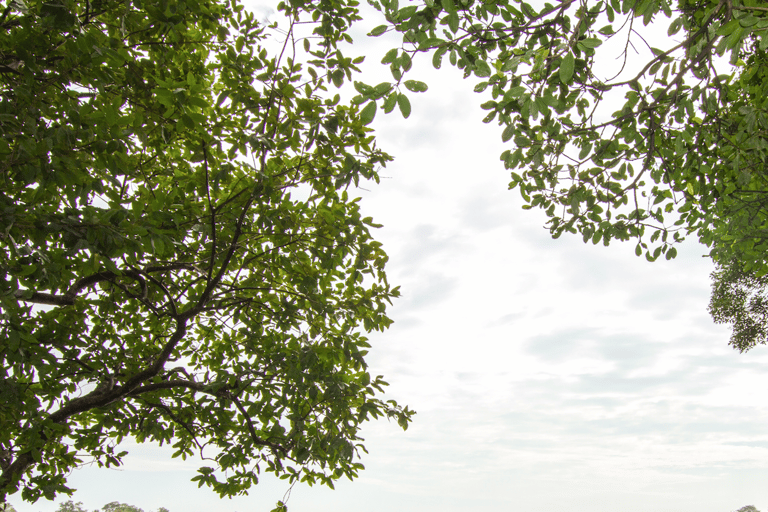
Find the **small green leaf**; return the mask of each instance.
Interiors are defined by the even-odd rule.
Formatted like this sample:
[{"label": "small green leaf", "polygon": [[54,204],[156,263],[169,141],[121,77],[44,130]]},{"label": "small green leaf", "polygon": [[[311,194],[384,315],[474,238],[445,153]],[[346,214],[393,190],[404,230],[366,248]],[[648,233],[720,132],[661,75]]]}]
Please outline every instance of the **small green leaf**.
[{"label": "small green leaf", "polygon": [[480,60],[475,63],[475,75],[479,77],[489,77],[491,74],[491,69],[489,65],[484,61]]},{"label": "small green leaf", "polygon": [[398,49],[397,48],[393,48],[388,51],[382,59],[381,63],[386,64],[394,62],[397,57],[398,53]]},{"label": "small green leaf", "polygon": [[488,81],[484,81],[479,83],[473,88],[474,92],[482,92],[489,86],[489,82]]},{"label": "small green leaf", "polygon": [[388,93],[392,88],[392,84],[389,82],[382,82],[373,88],[373,91],[377,99]]},{"label": "small green leaf", "polygon": [[449,14],[446,18],[447,23],[452,33],[457,33],[459,26],[459,18],[458,14],[454,11]]},{"label": "small green leaf", "polygon": [[333,83],[336,87],[342,87],[344,78],[344,74],[343,70],[336,70],[330,73],[330,77]]},{"label": "small green leaf", "polygon": [[389,113],[393,110],[397,103],[397,93],[393,93],[388,95],[384,101],[383,105],[383,109],[385,113]]},{"label": "small green leaf", "polygon": [[591,152],[592,148],[592,143],[590,142],[586,142],[582,147],[580,152],[579,155],[579,160],[582,160]]},{"label": "small green leaf", "polygon": [[672,21],[672,22],[669,27],[668,32],[668,36],[672,36],[678,32],[682,28],[683,24],[683,17],[679,17]]},{"label": "small green leaf", "polygon": [[446,51],[446,49],[444,48],[440,48],[433,54],[432,63],[434,68],[436,69],[440,69],[442,62],[442,58]]},{"label": "small green leaf", "polygon": [[604,35],[611,35],[615,32],[614,31],[613,27],[611,25],[607,25],[601,28],[600,28],[598,32]]},{"label": "small green leaf", "polygon": [[428,85],[424,82],[413,80],[407,80],[403,83],[407,89],[413,92],[424,92],[428,90]]},{"label": "small green leaf", "polygon": [[15,275],[21,276],[25,276],[33,274],[37,269],[38,267],[36,264],[32,263],[22,267],[22,269]]},{"label": "small green leaf", "polygon": [[356,81],[353,84],[353,85],[356,91],[360,93],[362,95],[370,95],[373,90],[370,86],[362,82]]},{"label": "small green leaf", "polygon": [[406,20],[410,18],[418,11],[419,7],[416,5],[410,5],[412,6],[407,6],[400,9],[397,14],[397,18],[400,22]]},{"label": "small green leaf", "polygon": [[397,100],[398,106],[404,118],[409,118],[411,111],[411,107],[409,99],[402,93],[398,93]]},{"label": "small green leaf", "polygon": [[377,108],[375,101],[370,101],[366,105],[361,112],[360,117],[364,125],[367,125],[371,123],[375,116]]},{"label": "small green leaf", "polygon": [[575,59],[573,53],[568,52],[562,60],[560,65],[559,72],[559,77],[562,83],[566,85],[570,83],[573,76],[575,63]]},{"label": "small green leaf", "polygon": [[578,44],[586,48],[593,49],[602,45],[602,41],[598,38],[586,38],[588,39],[580,40]]},{"label": "small green leaf", "polygon": [[380,25],[371,30],[371,31],[368,35],[373,37],[377,37],[383,34],[387,31],[388,27],[388,25]]},{"label": "small green leaf", "polygon": [[195,121],[186,113],[182,115],[181,119],[184,124],[187,128],[193,129],[195,126]]},{"label": "small green leaf", "polygon": [[502,134],[502,142],[506,142],[510,140],[514,134],[516,130],[515,128],[516,128],[514,124],[509,124],[504,130]]},{"label": "small green leaf", "polygon": [[519,147],[528,147],[530,144],[530,140],[526,137],[522,135],[516,135],[514,139],[514,143]]},{"label": "small green leaf", "polygon": [[401,68],[402,66],[403,71],[407,71],[411,68],[412,64],[412,59],[408,53],[404,51],[400,57],[399,56],[399,61]]}]

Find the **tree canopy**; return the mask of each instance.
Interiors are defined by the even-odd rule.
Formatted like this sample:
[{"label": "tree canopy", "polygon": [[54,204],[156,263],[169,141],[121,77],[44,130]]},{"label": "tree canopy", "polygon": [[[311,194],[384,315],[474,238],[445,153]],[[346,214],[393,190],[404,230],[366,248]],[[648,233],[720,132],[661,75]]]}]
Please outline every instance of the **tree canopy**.
[{"label": "tree canopy", "polygon": [[[710,247],[713,259],[754,280],[768,273],[765,200],[768,10],[757,0],[562,0],[552,3],[511,0],[369,0],[387,21],[369,34],[400,33],[403,43],[383,56],[394,80],[375,85],[356,79],[362,57],[349,57],[342,51],[361,12],[356,0],[289,0],[279,4],[288,24],[279,27],[262,22],[235,0],[5,0],[0,15],[0,226],[2,341],[0,500],[16,491],[29,501],[67,491],[66,474],[86,460],[113,467],[126,455],[118,446],[125,437],[171,445],[178,457],[202,456],[206,461],[195,479],[225,497],[246,492],[263,469],[288,480],[327,483],[358,474],[361,424],[371,417],[392,416],[405,429],[413,412],[379,397],[386,383],[366,370],[367,332],[387,328],[386,306],[399,294],[383,274],[387,258],[349,189],[364,181],[378,181],[378,170],[392,158],[377,147],[369,126],[378,109],[411,114],[408,92],[424,92],[428,84],[406,78],[421,53],[438,69],[447,62],[475,80],[486,123],[499,123],[501,139],[510,145],[501,157],[527,207],[544,209],[552,236],[575,232],[594,244],[634,239],[638,256],[674,258],[675,243],[692,234]],[[351,81],[358,94],[347,103],[333,90]],[[648,60],[637,65],[634,50],[647,47]],[[596,64],[618,57],[610,75]]]},{"label": "tree canopy", "polygon": [[262,22],[235,0],[60,0],[7,0],[0,13],[0,269],[1,336],[0,447],[3,451],[0,500],[19,491],[27,502],[70,492],[65,477],[82,463],[117,466],[126,454],[119,444],[125,438],[171,445],[176,457],[202,456],[203,465],[194,479],[225,497],[245,493],[264,470],[287,480],[329,484],[342,477],[354,478],[362,468],[360,425],[371,418],[391,417],[406,429],[412,412],[380,397],[385,381],[369,374],[364,357],[369,347],[364,332],[385,329],[391,322],[384,310],[399,290],[388,283],[383,269],[388,257],[371,235],[372,219],[362,217],[357,199],[347,190],[363,181],[378,181],[378,170],[391,158],[374,145],[364,109],[343,102],[332,90],[351,78],[361,60],[346,57],[338,46],[359,16],[354,0],[295,1],[281,5],[289,25],[279,27]]},{"label": "tree canopy", "polygon": [[[675,244],[691,234],[708,246],[714,262],[736,268],[744,278],[753,280],[768,273],[768,173],[768,9],[760,0],[561,0],[557,2],[526,2],[519,0],[430,0],[402,5],[396,0],[372,0],[389,22],[372,30],[372,36],[394,31],[401,33],[403,45],[388,52],[383,62],[391,66],[394,83],[400,83],[421,53],[427,55],[436,69],[448,63],[463,70],[466,78],[472,78],[487,114],[483,122],[499,124],[502,140],[510,144],[500,157],[512,177],[509,187],[519,191],[526,209],[541,208],[548,216],[547,226],[554,237],[575,232],[595,244],[634,240],[638,256],[675,258]],[[743,349],[755,343],[743,344],[732,314],[716,309],[722,302],[713,297],[713,318],[734,324],[734,346]],[[384,101],[385,110],[393,102],[391,96]],[[716,290],[722,274],[714,274]]]}]

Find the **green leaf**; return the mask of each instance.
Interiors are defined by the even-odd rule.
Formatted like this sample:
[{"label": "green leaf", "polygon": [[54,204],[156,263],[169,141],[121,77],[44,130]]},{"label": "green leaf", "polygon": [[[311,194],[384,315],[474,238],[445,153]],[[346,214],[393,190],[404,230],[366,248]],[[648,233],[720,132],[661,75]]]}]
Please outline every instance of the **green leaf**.
[{"label": "green leaf", "polygon": [[677,251],[675,247],[669,247],[667,251],[666,252],[665,256],[667,260],[670,260],[675,258],[677,254]]},{"label": "green leaf", "polygon": [[401,8],[397,14],[397,20],[404,21],[410,18],[418,11],[419,7],[415,5],[412,5]]},{"label": "green leaf", "polygon": [[370,124],[373,120],[375,116],[377,108],[375,101],[369,101],[366,105],[361,112],[360,117],[363,124],[366,125]]},{"label": "green leaf", "polygon": [[598,38],[587,38],[578,42],[578,46],[579,45],[584,48],[593,49],[601,45],[603,41]]},{"label": "green leaf", "polygon": [[433,55],[432,62],[434,68],[436,69],[440,69],[442,62],[442,58],[446,52],[446,50],[444,47],[436,50]]},{"label": "green leaf", "polygon": [[382,59],[382,64],[387,64],[391,63],[395,61],[397,57],[399,52],[397,48],[393,48],[388,51]]},{"label": "green leaf", "polygon": [[488,81],[484,81],[479,83],[473,88],[474,92],[482,92],[487,89],[488,86],[490,85]]},{"label": "green leaf", "polygon": [[459,23],[459,18],[458,14],[454,11],[453,11],[446,17],[446,21],[449,27],[450,31],[454,34],[458,33]]},{"label": "green leaf", "polygon": [[592,149],[592,143],[590,142],[584,142],[578,157],[580,161],[581,160],[585,159],[590,153]]},{"label": "green leaf", "polygon": [[671,22],[668,31],[668,35],[671,36],[675,35],[681,29],[683,25],[683,21],[684,21],[682,17],[677,18]]},{"label": "green leaf", "polygon": [[340,88],[343,84],[344,78],[344,74],[343,70],[335,70],[330,73],[330,77],[334,85],[338,88]]},{"label": "green leaf", "polygon": [[373,88],[373,92],[377,99],[383,96],[389,92],[392,88],[392,84],[388,82],[382,82]]},{"label": "green leaf", "polygon": [[411,111],[411,107],[409,99],[402,93],[397,93],[397,103],[400,110],[404,118],[409,118]]},{"label": "green leaf", "polygon": [[27,276],[32,274],[36,272],[38,268],[39,267],[35,264],[34,263],[23,266],[20,271],[16,272],[15,275],[22,276]]},{"label": "green leaf", "polygon": [[491,69],[489,65],[484,61],[479,60],[475,62],[475,72],[476,76],[481,77],[489,77],[491,74]]},{"label": "green leaf", "polygon": [[613,34],[614,34],[614,30],[612,26],[611,25],[607,25],[599,29],[599,33],[609,36]]},{"label": "green leaf", "polygon": [[412,65],[412,60],[410,56],[407,52],[404,51],[400,56],[398,60],[399,60],[401,68],[404,70],[402,71],[409,71]]},{"label": "green leaf", "polygon": [[570,84],[574,73],[574,69],[575,63],[574,55],[569,51],[563,58],[560,65],[559,72],[559,77],[561,82],[566,85]]},{"label": "green leaf", "polygon": [[367,35],[374,37],[377,37],[385,33],[389,27],[387,26],[389,25],[380,25],[376,27]]},{"label": "green leaf", "polygon": [[397,103],[397,93],[390,93],[385,99],[383,105],[383,109],[385,113],[389,113],[393,110]]},{"label": "green leaf", "polygon": [[517,131],[515,126],[510,124],[510,125],[506,126],[503,132],[502,133],[502,141],[505,142],[509,141]]},{"label": "green leaf", "polygon": [[423,82],[412,80],[407,80],[403,83],[407,89],[413,92],[424,92],[428,90],[427,84]]}]

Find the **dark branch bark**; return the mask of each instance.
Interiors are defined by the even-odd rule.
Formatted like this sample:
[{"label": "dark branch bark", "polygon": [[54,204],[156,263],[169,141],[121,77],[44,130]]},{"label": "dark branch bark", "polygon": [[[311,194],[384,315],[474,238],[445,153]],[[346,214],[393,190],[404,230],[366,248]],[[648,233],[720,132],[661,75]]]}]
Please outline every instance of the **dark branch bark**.
[{"label": "dark branch bark", "polygon": [[240,402],[238,398],[234,396],[230,396],[230,398],[241,413],[246,423],[253,443],[259,446],[266,446],[270,448],[274,451],[279,451],[283,456],[287,456],[286,450],[283,446],[263,440],[257,433],[250,417],[247,413],[244,407]]},{"label": "dark branch bark", "polygon": [[[111,271],[103,271],[80,279],[63,295],[35,291],[27,297],[29,290],[16,290],[14,294],[15,298],[27,302],[58,306],[73,305],[76,297],[85,289],[104,281],[111,281],[121,276]],[[146,297],[148,291],[145,274],[182,270],[201,271],[194,264],[181,262],[164,265],[147,266],[144,270],[136,269],[121,269],[121,275],[129,277],[139,282],[142,289],[142,297]]]},{"label": "dark branch bark", "polygon": [[[104,271],[86,277],[79,280],[63,295],[59,295],[41,292],[34,292],[28,297],[24,297],[28,292],[25,290],[16,290],[13,295],[18,299],[26,302],[62,306],[73,305],[76,298],[83,290],[104,281],[111,281],[119,276],[115,273],[110,271]],[[147,289],[146,281],[140,271],[128,269],[122,271],[122,275],[130,277],[138,281],[142,288],[142,295],[146,297]]]}]

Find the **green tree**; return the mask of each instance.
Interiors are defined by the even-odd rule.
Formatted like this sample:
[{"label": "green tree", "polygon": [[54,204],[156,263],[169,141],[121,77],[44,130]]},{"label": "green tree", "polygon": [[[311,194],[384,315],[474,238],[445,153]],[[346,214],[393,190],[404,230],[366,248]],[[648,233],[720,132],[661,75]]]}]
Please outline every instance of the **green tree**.
[{"label": "green tree", "polygon": [[89,512],[84,507],[82,502],[77,502],[76,504],[73,500],[68,500],[68,501],[60,503],[58,509],[57,507],[56,512]]},{"label": "green tree", "polygon": [[732,262],[724,265],[719,265],[717,270],[712,274],[713,287],[709,310],[714,320],[719,323],[726,323],[731,325],[733,331],[730,344],[742,352],[749,350],[758,344],[768,344],[768,276],[758,276],[754,273],[745,273],[737,262]]},{"label": "green tree", "polygon": [[[142,509],[132,505],[124,504],[114,501],[116,502],[111,502],[103,506],[101,510],[104,512],[143,512]],[[84,507],[82,502],[75,502],[71,500],[60,503],[56,512],[87,512],[87,509]],[[168,512],[166,508],[160,507],[157,512]]]},{"label": "green tree", "polygon": [[102,507],[102,512],[143,512],[143,510],[137,507],[130,505],[124,504],[117,502],[112,502],[107,504]]},{"label": "green tree", "polygon": [[391,158],[378,149],[367,125],[372,111],[343,103],[327,89],[349,81],[361,60],[345,56],[338,46],[359,16],[355,0],[291,1],[280,6],[288,21],[279,28],[261,23],[235,0],[7,0],[0,5],[0,285],[1,328],[0,447],[8,456],[0,478],[0,501],[18,491],[27,502],[69,491],[65,477],[86,460],[108,467],[121,464],[120,441],[127,437],[169,445],[182,460],[199,453],[206,461],[194,479],[225,497],[245,493],[264,470],[291,481],[328,484],[358,474],[362,422],[382,416],[392,417],[405,429],[413,412],[378,397],[386,383],[366,370],[366,331],[385,329],[391,322],[384,309],[399,292],[388,284],[383,270],[387,257],[369,231],[374,221],[361,216],[358,202],[347,190],[363,180],[378,181],[377,170]]},{"label": "green tree", "polygon": [[[545,210],[553,237],[575,232],[595,244],[634,239],[637,253],[653,260],[663,255],[669,260],[677,254],[674,244],[691,234],[710,247],[712,259],[721,264],[737,264],[745,275],[761,276],[768,273],[768,174],[768,9],[761,0],[565,0],[549,3],[514,0],[429,0],[401,7],[397,0],[372,0],[389,22],[371,31],[374,36],[393,30],[402,34],[402,46],[387,53],[383,61],[391,67],[394,83],[400,83],[419,54],[427,54],[437,69],[447,61],[476,82],[475,91],[483,96],[484,122],[500,124],[501,138],[511,146],[500,156],[524,202],[523,208]],[[617,62],[616,69],[596,71],[597,61]],[[638,62],[634,49],[647,48],[648,60]],[[391,94],[382,102],[385,109],[395,101]]]}]

